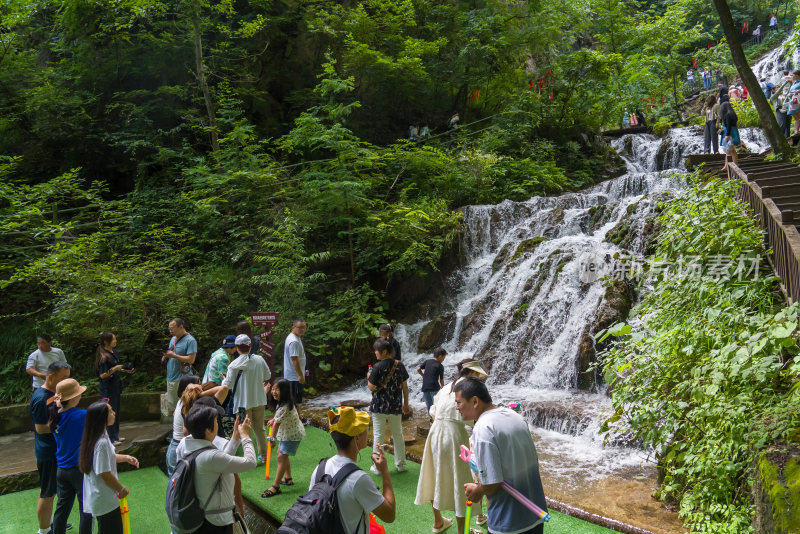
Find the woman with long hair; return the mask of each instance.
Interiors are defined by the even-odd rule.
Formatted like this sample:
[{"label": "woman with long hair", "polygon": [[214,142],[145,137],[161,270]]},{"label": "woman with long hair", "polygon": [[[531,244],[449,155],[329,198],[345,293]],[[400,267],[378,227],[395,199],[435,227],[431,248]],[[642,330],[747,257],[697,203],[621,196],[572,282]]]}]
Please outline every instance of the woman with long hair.
[{"label": "woman with long hair", "polygon": [[[716,154],[718,151],[717,130],[716,99],[715,95],[709,95],[706,99],[703,109],[703,113],[705,121],[704,138],[704,153],[709,153]],[[713,153],[711,150],[713,145]]]},{"label": "woman with long hair", "polygon": [[126,462],[138,469],[139,463],[137,459],[128,455],[116,454],[107,432],[108,426],[114,423],[115,413],[106,401],[98,401],[89,406],[87,410],[79,455],[79,470],[84,474],[83,485],[83,500],[84,512],[89,513],[97,519],[98,534],[122,534],[122,520],[119,499],[129,495],[129,490],[118,481],[116,462]]},{"label": "woman with long hair", "polygon": [[86,410],[76,408],[87,388],[80,385],[75,379],[69,378],[58,383],[53,403],[48,406],[50,416],[48,424],[57,444],[56,458],[57,468],[57,504],[52,524],[52,534],[65,534],[69,515],[72,510],[75,497],[78,499],[80,518],[79,534],[92,534],[92,515],[84,511],[83,498],[83,476],[79,469],[79,455],[86,415]]},{"label": "woman with long hair", "polygon": [[120,406],[121,395],[123,387],[120,374],[133,374],[133,369],[128,370],[123,368],[116,348],[117,342],[116,336],[111,332],[106,331],[101,334],[100,343],[97,348],[94,363],[97,374],[100,380],[99,391],[101,397],[106,398],[117,415],[114,424],[108,428],[109,436],[115,446],[125,440],[119,436]]},{"label": "woman with long hair", "polygon": [[217,386],[206,389],[199,385],[199,377],[196,375],[184,375],[181,379],[178,386],[179,399],[173,414],[173,430],[172,439],[168,447],[166,455],[167,474],[171,476],[174,471],[177,464],[177,449],[180,442],[185,436],[183,431],[184,427],[185,417],[197,399],[204,396],[210,396],[215,395],[219,400],[219,395],[224,400],[228,390],[227,386]]},{"label": "woman with long hair", "polygon": [[474,481],[468,464],[458,457],[461,445],[469,446],[469,440],[465,427],[466,423],[461,417],[456,408],[454,388],[457,382],[468,376],[486,377],[487,373],[478,361],[469,358],[457,363],[458,375],[450,384],[446,384],[435,396],[430,411],[433,420],[426,441],[420,470],[415,505],[432,504],[434,519],[432,532],[442,532],[451,526],[453,521],[441,515],[441,510],[451,510],[455,512],[459,532],[464,532],[466,509],[466,498],[464,492],[464,484]]}]

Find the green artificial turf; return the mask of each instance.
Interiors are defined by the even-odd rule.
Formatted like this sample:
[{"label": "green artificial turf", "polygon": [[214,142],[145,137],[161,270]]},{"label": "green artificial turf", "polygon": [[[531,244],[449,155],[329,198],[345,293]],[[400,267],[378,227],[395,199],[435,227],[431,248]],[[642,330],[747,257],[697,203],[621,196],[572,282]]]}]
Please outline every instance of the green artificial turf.
[{"label": "green artificial turf", "polygon": [[[283,494],[266,499],[260,495],[274,480],[277,463],[277,453],[273,451],[270,481],[265,480],[265,467],[261,466],[241,476],[244,496],[275,518],[282,518],[297,498],[308,490],[309,480],[320,459],[334,454],[333,443],[327,432],[311,427],[306,427],[306,437],[291,462],[295,486],[281,486]],[[407,461],[405,473],[395,473],[393,455],[387,455],[397,506],[395,523],[384,525],[387,534],[405,532],[423,533],[431,531],[433,518],[430,506],[415,506],[414,502],[419,475],[420,465],[414,462]],[[551,520],[545,525],[545,534],[596,534],[609,533],[614,531],[550,510]],[[365,448],[361,453],[358,465],[369,472],[371,449]],[[443,516],[455,519],[454,512],[443,512]],[[380,477],[371,475],[376,484],[380,485]],[[448,533],[456,534],[455,522]],[[477,527],[473,516],[472,526]]]},{"label": "green artificial turf", "polygon": [[[166,476],[157,466],[139,470],[120,473],[120,481],[130,489],[128,501],[132,534],[166,534],[171,531],[165,512]],[[34,534],[39,530],[36,518],[36,509],[39,489],[34,489],[0,496],[0,534]],[[79,523],[77,498],[69,522],[74,525],[70,532],[77,532]]]},{"label": "green artificial turf", "polygon": [[[276,450],[271,463],[271,477],[269,481],[264,479],[265,467],[261,466],[241,475],[244,495],[274,518],[281,519],[297,497],[306,492],[311,474],[321,458],[334,454],[333,443],[327,432],[311,427],[306,427],[307,434],[292,462],[292,474],[297,485],[289,487],[281,486],[283,494],[267,499],[261,498],[261,493],[273,482],[277,465],[277,455]],[[131,490],[128,500],[130,510],[131,528],[132,534],[166,534],[170,531],[164,508],[166,477],[158,468],[153,467],[119,474],[122,483]],[[430,506],[415,506],[414,502],[420,465],[412,461],[407,462],[407,472],[399,474],[395,472],[393,455],[387,455],[397,504],[395,523],[384,525],[387,533],[413,532],[418,533],[430,532],[433,520]],[[0,496],[0,534],[34,534],[37,530],[35,511],[39,490],[28,490],[21,492]],[[550,510],[552,518],[545,528],[546,534],[601,534],[613,531]],[[367,448],[361,452],[359,465],[369,472],[371,450]],[[76,533],[78,525],[78,510],[76,502],[70,520]],[[454,512],[443,512],[444,516],[454,519]],[[449,534],[457,534],[455,526],[448,530]],[[372,476],[376,483],[380,485],[380,477]],[[473,516],[472,526],[477,527]]]}]

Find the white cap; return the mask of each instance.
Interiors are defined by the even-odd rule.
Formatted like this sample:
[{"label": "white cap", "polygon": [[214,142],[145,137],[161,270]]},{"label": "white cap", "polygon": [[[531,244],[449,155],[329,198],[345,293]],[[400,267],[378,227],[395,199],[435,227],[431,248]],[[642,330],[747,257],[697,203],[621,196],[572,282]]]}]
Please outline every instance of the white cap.
[{"label": "white cap", "polygon": [[235,342],[236,345],[251,346],[252,342],[249,336],[245,334],[240,334],[236,337]]}]

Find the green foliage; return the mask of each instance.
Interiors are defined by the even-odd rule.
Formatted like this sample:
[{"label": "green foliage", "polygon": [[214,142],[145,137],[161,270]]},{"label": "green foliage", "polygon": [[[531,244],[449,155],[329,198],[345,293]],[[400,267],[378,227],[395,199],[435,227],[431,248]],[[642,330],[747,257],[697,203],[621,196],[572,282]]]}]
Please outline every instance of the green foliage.
[{"label": "green foliage", "polygon": [[761,122],[757,112],[750,99],[746,100],[735,100],[731,101],[731,104],[738,117],[738,128],[755,127],[761,127]]},{"label": "green foliage", "polygon": [[[672,267],[698,261],[704,268],[683,274],[668,270],[658,276],[652,290],[636,309],[644,324],[631,333],[629,325],[618,325],[609,333],[625,336],[605,354],[605,376],[613,388],[614,420],[621,420],[646,446],[658,452],[663,481],[657,496],[680,503],[680,513],[694,532],[750,532],[751,507],[747,491],[748,471],[761,451],[771,442],[787,440],[798,433],[800,398],[791,388],[800,371],[800,355],[796,335],[800,305],[784,307],[774,301],[776,281],[763,262],[762,235],[743,204],[735,200],[736,183],[712,180],[704,183],[694,176],[694,186],[668,203],[659,220],[662,226],[655,255],[650,259]],[[761,259],[759,268],[750,268]]]},{"label": "green foliage", "polygon": [[662,116],[658,120],[653,126],[653,133],[658,136],[661,137],[665,136],[673,126],[672,121],[668,117]]}]

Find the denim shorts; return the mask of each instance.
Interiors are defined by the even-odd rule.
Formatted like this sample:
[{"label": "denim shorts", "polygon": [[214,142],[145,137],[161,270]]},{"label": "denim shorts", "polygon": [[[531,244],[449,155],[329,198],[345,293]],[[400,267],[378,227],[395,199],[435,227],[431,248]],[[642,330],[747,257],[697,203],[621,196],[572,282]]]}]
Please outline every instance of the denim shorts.
[{"label": "denim shorts", "polygon": [[299,441],[280,441],[279,446],[279,452],[287,456],[295,456],[301,442]]}]

